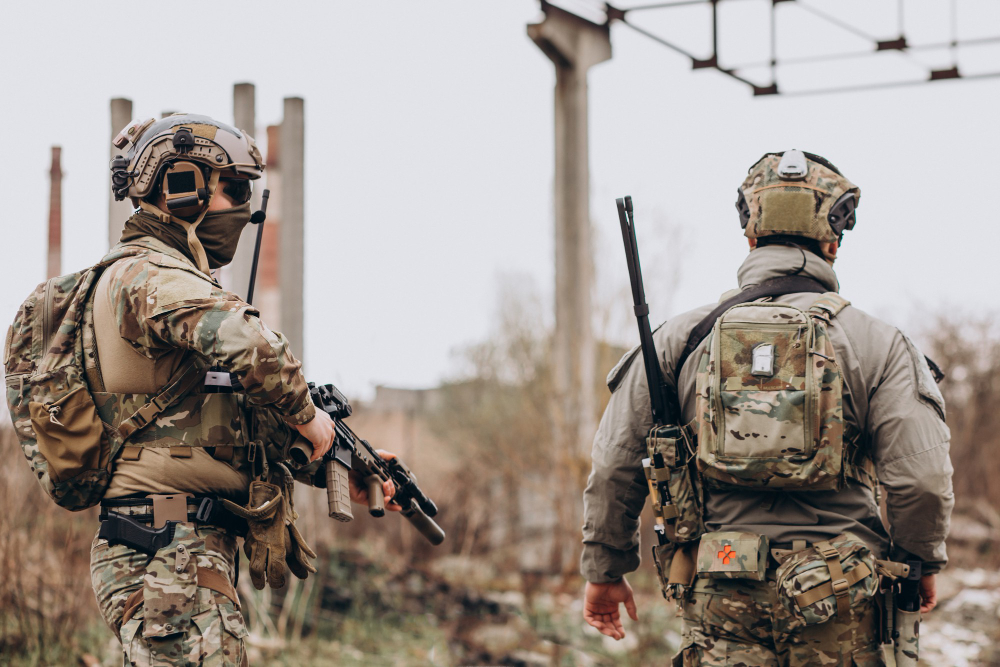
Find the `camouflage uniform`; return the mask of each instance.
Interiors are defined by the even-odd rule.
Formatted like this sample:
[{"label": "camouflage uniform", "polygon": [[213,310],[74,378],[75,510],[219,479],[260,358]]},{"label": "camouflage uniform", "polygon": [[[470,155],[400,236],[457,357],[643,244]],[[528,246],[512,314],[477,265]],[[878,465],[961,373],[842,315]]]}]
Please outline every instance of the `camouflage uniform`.
[{"label": "camouflage uniform", "polygon": [[[293,357],[283,336],[266,328],[255,309],[197,269],[188,257],[149,236],[112,248],[112,252],[132,253],[107,269],[96,290],[105,290],[118,336],[152,365],[146,381],[155,384],[172,370],[193,363],[222,367],[243,385],[243,394],[203,394],[195,390],[162,412],[153,423],[128,441],[116,465],[107,497],[148,493],[185,492],[218,495],[245,503],[251,475],[247,452],[253,442],[267,442],[267,458],[284,458],[293,433],[285,424],[304,424],[316,414],[298,361]],[[201,570],[223,574],[225,583],[235,581],[238,539],[221,528],[178,522],[173,541],[152,556],[96,538],[91,556],[92,583],[105,621],[122,642],[127,662],[133,665],[246,665],[243,642],[246,632],[234,590],[224,594],[198,583]],[[103,419],[115,426],[131,405],[149,400],[142,387],[122,387],[135,380],[120,371],[117,379],[93,393]],[[143,605],[122,625],[128,597],[141,588]],[[99,359],[104,380],[116,374],[105,359]],[[102,343],[100,302],[95,316],[98,343]],[[105,338],[101,355],[111,343]],[[143,358],[125,361],[142,364]]]},{"label": "camouflage uniform", "polygon": [[835,665],[873,667],[885,665],[877,638],[876,615],[870,599],[851,609],[849,618],[841,620],[835,617],[821,624],[807,626],[793,616],[777,598],[772,576],[767,582],[738,579],[698,579],[690,601],[685,602],[682,610],[685,630],[683,646],[672,664],[680,666],[723,666],[742,665],[758,667],[788,665],[825,667]]},{"label": "camouflage uniform", "polygon": [[[917,348],[899,330],[849,306],[832,321],[827,331],[843,375],[843,428],[856,430],[883,487],[894,544],[924,561],[924,574],[937,573],[947,562],[945,543],[953,503],[948,429],[944,422],[944,404]],[[827,624],[796,628],[775,604],[774,569],[769,568],[766,582],[699,578],[692,601],[684,603],[685,648],[676,664],[741,664],[739,656],[749,665],[792,664],[835,664],[849,664],[848,654],[859,664],[880,664],[881,655],[871,628],[870,611],[865,603],[853,609],[851,619],[842,627]],[[647,455],[645,439],[652,425],[646,379],[636,348],[611,371],[608,380],[612,395],[597,432],[592,452],[593,466],[585,494],[584,547],[580,571],[589,582],[612,583],[639,566],[639,516],[649,491],[641,469]],[[705,531],[745,531],[766,536],[772,547],[803,539],[811,544],[849,532],[864,541],[878,558],[886,558],[889,540],[871,487],[850,481],[841,490],[763,493],[755,489],[707,489],[705,496]],[[838,291],[839,283],[831,266],[815,254],[792,247],[777,245],[753,249],[738,272],[740,290],[791,273],[813,278],[830,291]],[[664,378],[672,379],[691,330],[716,306],[712,303],[668,321],[653,334]],[[684,424],[695,419],[697,362],[705,348],[704,340],[677,376],[678,395]],[[781,301],[805,310],[817,299],[814,293],[781,296]],[[793,649],[805,642],[812,644],[805,656]]]},{"label": "camouflage uniform", "polygon": [[[221,572],[231,581],[235,571],[236,538],[214,527],[178,524],[172,543],[160,550],[151,558],[122,545],[109,546],[106,540],[94,539],[91,560],[92,582],[103,616],[122,643],[127,664],[164,666],[189,665],[248,665],[243,641],[247,633],[238,602],[210,589],[198,586],[197,573],[199,568]],[[143,593],[143,605],[122,625],[127,599],[140,588]]]}]

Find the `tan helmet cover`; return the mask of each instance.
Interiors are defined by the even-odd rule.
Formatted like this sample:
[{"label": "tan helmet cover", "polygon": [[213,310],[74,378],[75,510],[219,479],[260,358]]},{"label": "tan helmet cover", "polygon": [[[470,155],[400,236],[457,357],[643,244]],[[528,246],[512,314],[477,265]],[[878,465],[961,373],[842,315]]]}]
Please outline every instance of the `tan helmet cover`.
[{"label": "tan helmet cover", "polygon": [[[258,179],[262,175],[265,165],[255,141],[248,133],[203,115],[178,113],[159,120],[133,121],[116,136],[113,145],[122,150],[126,148],[124,174],[126,180],[113,188],[116,198],[123,199],[127,196],[136,200],[144,198],[152,192],[167,161],[177,159],[200,163],[214,170],[229,170],[235,175],[242,175],[251,179]],[[193,145],[177,147],[174,142],[175,134],[186,128],[193,137]]]},{"label": "tan helmet cover", "polygon": [[[856,206],[860,199],[860,189],[840,174],[832,164],[818,156],[794,150],[783,153],[768,153],[751,167],[741,189],[749,210],[749,218],[745,228],[745,236],[751,239],[779,235],[801,236],[823,242],[839,241],[840,235],[831,227],[829,216],[832,207],[845,193],[854,193]],[[797,156],[806,167],[804,174],[786,166]],[[778,169],[787,155],[785,170]]]}]

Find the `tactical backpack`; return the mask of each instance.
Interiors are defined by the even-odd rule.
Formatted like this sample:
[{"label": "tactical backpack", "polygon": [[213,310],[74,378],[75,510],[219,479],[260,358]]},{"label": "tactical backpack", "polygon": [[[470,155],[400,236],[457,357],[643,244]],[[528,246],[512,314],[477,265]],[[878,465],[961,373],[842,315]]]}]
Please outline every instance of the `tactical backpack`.
[{"label": "tactical backpack", "polygon": [[120,259],[144,252],[141,248],[125,247],[105,257],[99,264],[79,272],[51,279],[39,285],[20,307],[7,335],[4,351],[7,401],[17,436],[33,473],[46,493],[60,506],[73,511],[85,509],[99,503],[110,482],[112,462],[126,439],[154,420],[156,416],[193,386],[203,371],[194,364],[184,368],[151,400],[140,406],[115,428],[101,419],[87,382],[87,369],[98,368],[96,342],[85,339],[92,311],[92,292],[103,270]]},{"label": "tactical backpack", "polygon": [[803,490],[828,490],[841,488],[849,460],[845,455],[853,443],[845,442],[842,404],[843,380],[826,326],[850,302],[834,292],[822,294],[806,312],[786,303],[762,302],[743,303],[730,307],[715,322],[699,364],[696,383],[697,468],[708,486]]}]

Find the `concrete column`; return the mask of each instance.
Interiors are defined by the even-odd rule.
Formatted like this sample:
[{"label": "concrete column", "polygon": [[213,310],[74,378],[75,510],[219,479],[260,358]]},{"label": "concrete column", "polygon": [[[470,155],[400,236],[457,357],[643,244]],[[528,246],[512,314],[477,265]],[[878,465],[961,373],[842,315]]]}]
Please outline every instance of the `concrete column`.
[{"label": "concrete column", "polygon": [[[588,106],[587,75],[589,68],[612,57],[608,26],[593,23],[542,1],[545,20],[527,27],[529,36],[554,64],[556,75],[554,112],[555,154],[554,191],[556,284],[555,289],[555,325],[553,357],[555,378],[555,434],[560,474],[559,486],[558,521],[561,528],[576,537],[581,524],[579,507],[583,481],[582,463],[588,456],[596,427],[595,378],[596,357],[592,325],[593,256],[589,200]],[[566,538],[553,544],[552,563],[554,568],[572,568],[577,541]]]},{"label": "concrete column", "polygon": [[[256,225],[247,225],[243,233],[234,259],[225,272],[224,279],[225,287],[245,298],[249,283],[256,232]],[[235,127],[257,139],[255,119],[255,86],[251,83],[237,83],[233,89],[233,114]],[[266,186],[263,178],[254,183],[254,192],[251,202],[251,210],[256,211],[259,207],[262,189]]]},{"label": "concrete column", "polygon": [[61,147],[53,146],[51,150],[50,185],[50,203],[48,225],[47,279],[61,275],[61,232],[62,224],[61,207],[62,179],[63,173],[61,169]]},{"label": "concrete column", "polygon": [[[267,186],[270,190],[269,201],[269,213],[265,224],[259,261],[254,304],[259,310],[265,323],[275,331],[284,331],[281,319],[281,296],[279,278],[281,247],[281,232],[282,196],[280,150],[280,125],[271,125],[266,128],[267,139],[266,172]],[[298,350],[292,350],[297,355],[302,353]]]},{"label": "concrete column", "polygon": [[304,99],[297,97],[284,98],[284,110],[280,133],[280,148],[281,182],[279,283],[281,292],[281,330],[289,340],[293,353],[300,359],[304,359],[303,307],[304,253]]},{"label": "concrete column", "polygon": [[[119,242],[124,224],[134,210],[129,198],[117,203],[111,191],[110,176],[110,169],[108,169],[107,184],[109,196],[109,207],[108,234],[109,248]],[[111,133],[109,139],[109,145],[114,138],[132,119],[132,101],[125,98],[115,98],[110,101],[111,115]],[[109,160],[119,154],[124,154],[118,149],[111,145]]]}]

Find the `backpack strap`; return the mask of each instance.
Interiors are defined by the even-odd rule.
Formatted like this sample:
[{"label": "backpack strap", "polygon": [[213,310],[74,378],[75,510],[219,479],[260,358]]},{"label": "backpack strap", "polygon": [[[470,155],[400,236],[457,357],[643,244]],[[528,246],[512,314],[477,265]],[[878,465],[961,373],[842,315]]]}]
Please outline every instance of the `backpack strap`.
[{"label": "backpack strap", "polygon": [[835,292],[825,292],[815,301],[809,309],[810,312],[825,315],[828,319],[832,319],[838,315],[842,310],[848,306],[851,302]]},{"label": "backpack strap", "polygon": [[765,281],[759,284],[744,290],[721,303],[706,316],[691,332],[676,365],[675,377],[679,377],[682,368],[685,362],[690,355],[711,331],[717,319],[727,310],[736,305],[753,301],[761,298],[779,296],[795,293],[807,292],[838,295],[827,291],[827,287],[817,280],[804,276],[785,276]]}]

